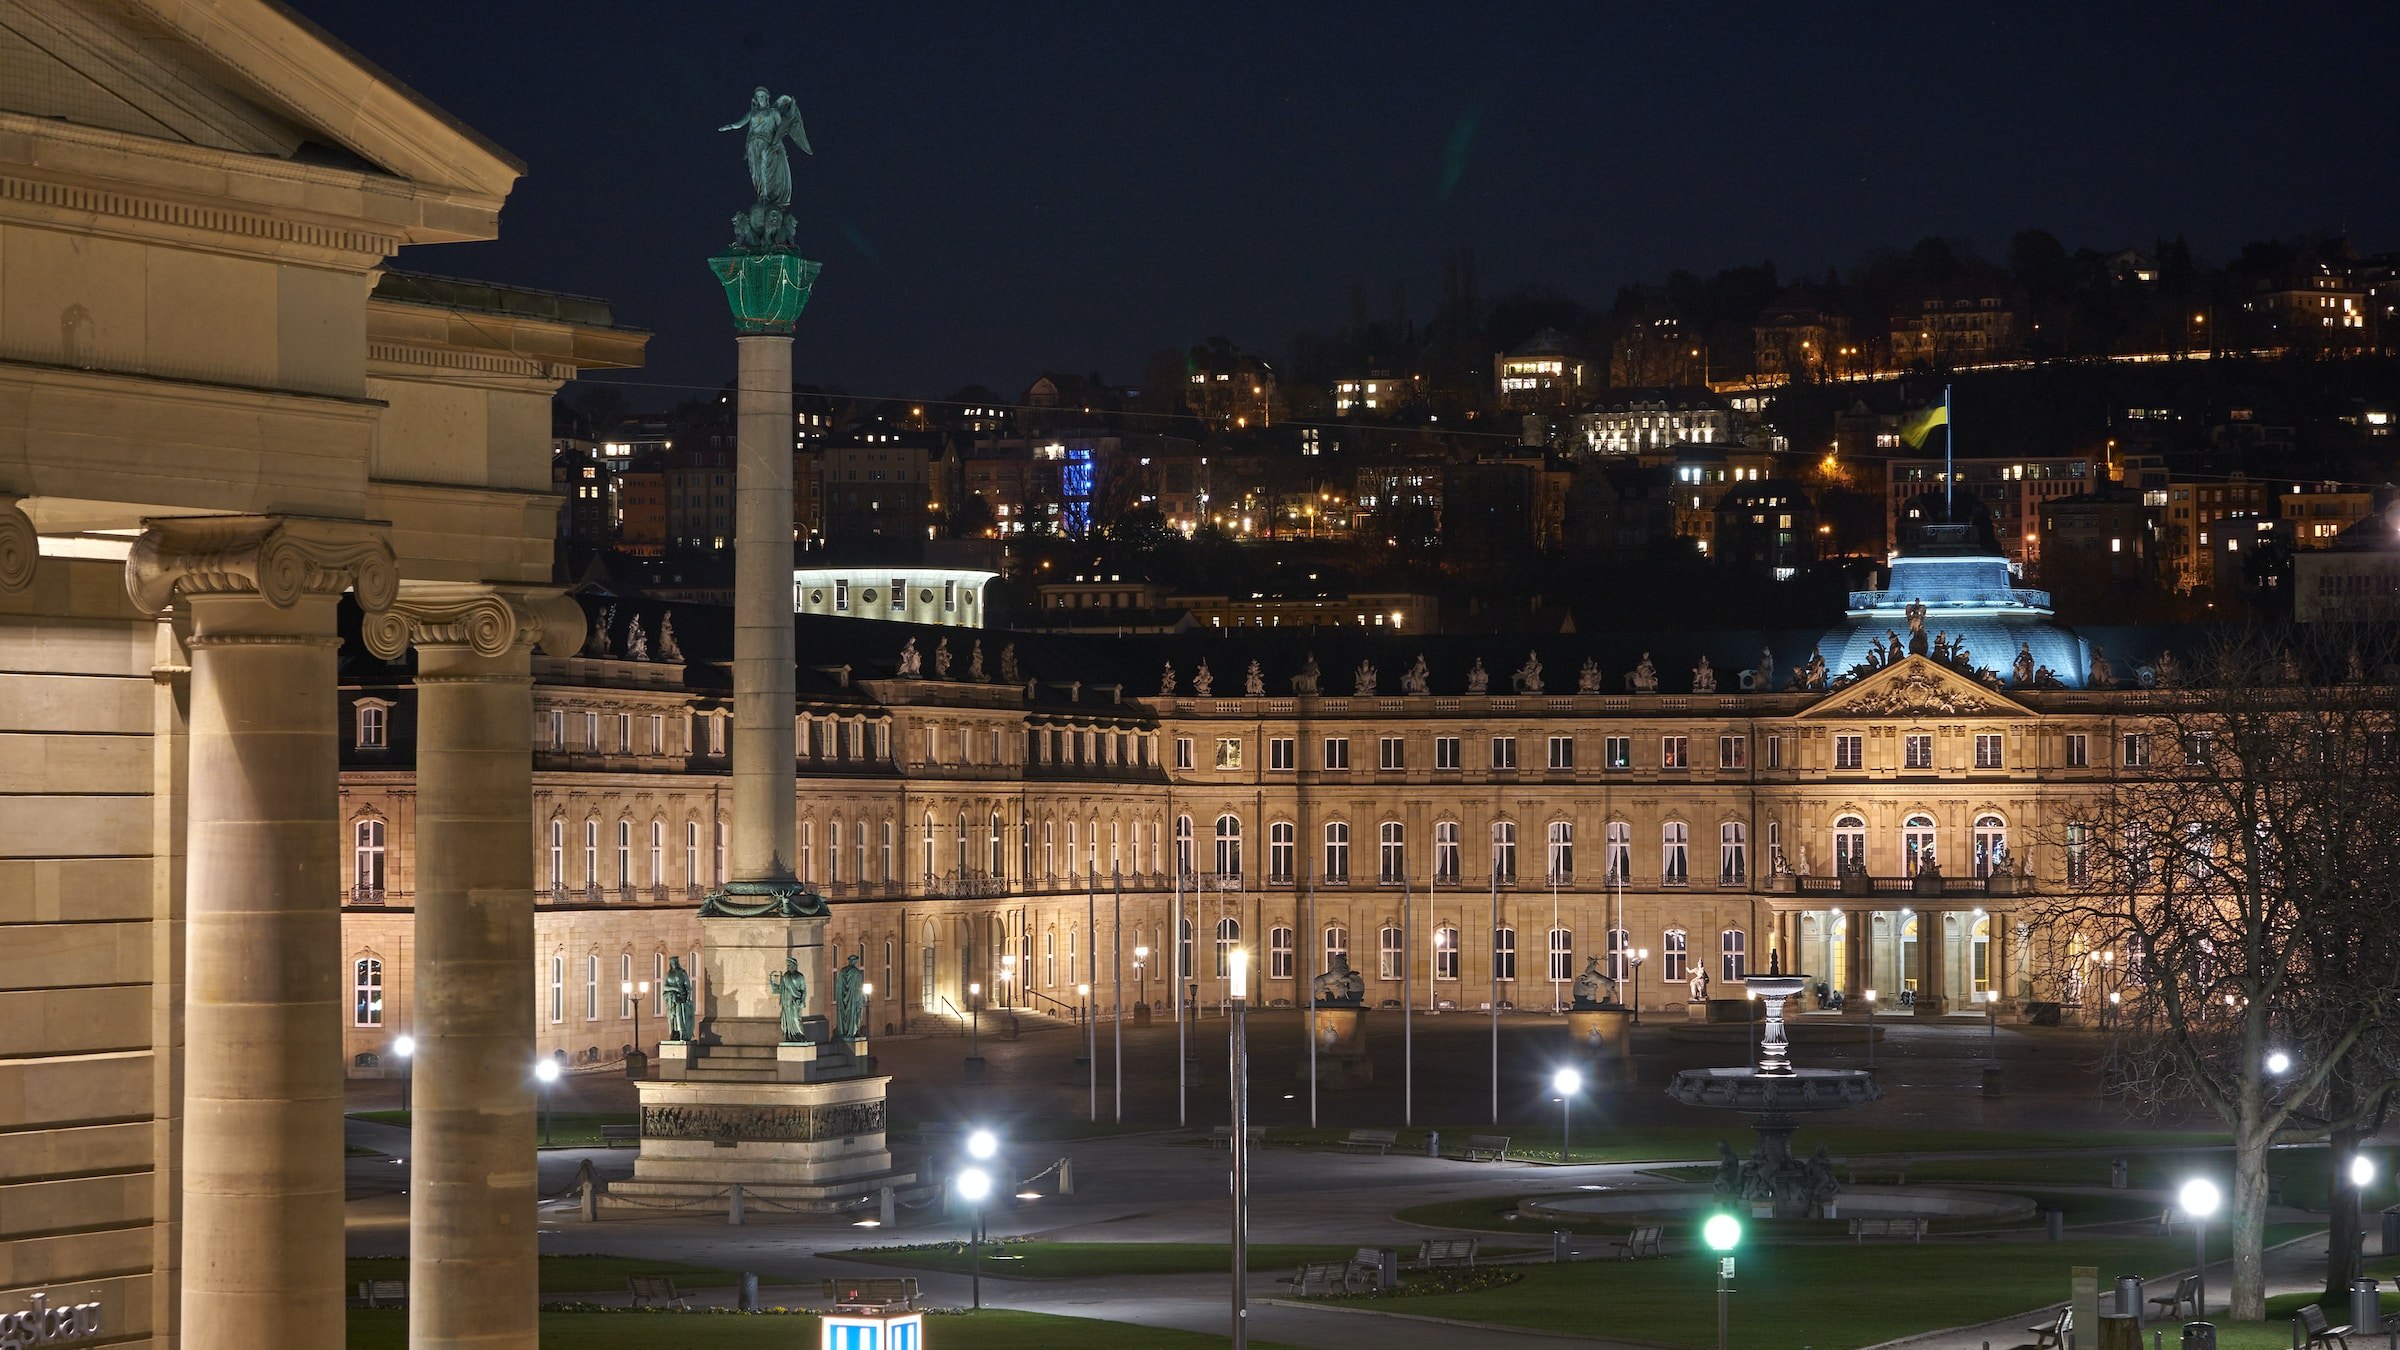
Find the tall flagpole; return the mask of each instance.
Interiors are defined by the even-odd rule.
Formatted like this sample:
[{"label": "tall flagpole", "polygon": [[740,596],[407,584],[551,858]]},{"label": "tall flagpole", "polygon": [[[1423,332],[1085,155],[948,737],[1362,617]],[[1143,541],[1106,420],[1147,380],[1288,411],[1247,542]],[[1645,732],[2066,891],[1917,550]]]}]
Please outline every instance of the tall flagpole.
[{"label": "tall flagpole", "polygon": [[1185,1007],[1186,997],[1184,964],[1190,949],[1185,940],[1185,923],[1182,899],[1182,886],[1185,858],[1179,841],[1175,864],[1175,877],[1173,885],[1173,904],[1177,922],[1177,949],[1169,962],[1174,988],[1178,1037],[1178,1127],[1188,1125],[1188,1070],[1189,1056]]},{"label": "tall flagpole", "polygon": [[[1312,975],[1308,980],[1306,1035],[1309,1047],[1309,1101],[1310,1125],[1313,1130],[1318,1124],[1318,1040],[1316,982]],[[1322,942],[1316,931],[1314,916],[1314,885],[1312,880],[1306,890],[1304,927],[1311,946],[1321,948]]]},{"label": "tall flagpole", "polygon": [[1124,1008],[1122,998],[1123,949],[1121,928],[1122,912],[1122,873],[1112,865],[1112,880],[1114,884],[1112,923],[1113,970],[1112,975],[1112,993],[1114,1008],[1114,1057],[1115,1063],[1114,1112],[1116,1123],[1123,1122],[1123,1044]]},{"label": "tall flagpole", "polygon": [[1953,515],[1952,493],[1955,478],[1954,467],[1955,427],[1951,419],[1951,387],[1946,384],[1944,399],[1945,465],[1945,518]]},{"label": "tall flagpole", "polygon": [[1498,1125],[1500,1120],[1500,1095],[1498,1058],[1500,1002],[1499,998],[1498,951],[1498,881],[1495,850],[1491,876],[1489,941],[1491,986],[1489,999],[1490,1029],[1491,1124]]},{"label": "tall flagpole", "polygon": [[1413,1126],[1413,957],[1412,894],[1407,873],[1404,866],[1402,870],[1403,894],[1402,924],[1404,1060],[1404,1126]]}]

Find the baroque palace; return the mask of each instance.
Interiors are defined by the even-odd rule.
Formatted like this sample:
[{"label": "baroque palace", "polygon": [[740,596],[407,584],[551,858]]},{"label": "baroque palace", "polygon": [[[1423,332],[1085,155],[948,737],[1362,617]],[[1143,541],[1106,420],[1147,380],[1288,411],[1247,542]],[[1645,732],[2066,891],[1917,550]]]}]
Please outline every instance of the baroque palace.
[{"label": "baroque palace", "polygon": [[[902,1031],[1001,1006],[1062,1015],[1171,998],[1221,1002],[1230,948],[1256,952],[1268,1006],[1296,1004],[1336,950],[1369,978],[1370,1001],[1440,1009],[1552,1010],[1595,956],[1648,1008],[1685,1003],[1700,976],[1723,998],[1777,954],[1850,1008],[1931,1015],[2077,998],[2077,968],[2036,941],[2030,905],[2078,866],[2078,803],[2150,758],[2141,712],[2148,671],[2050,622],[2046,594],[2014,588],[1985,528],[1921,528],[1884,589],[1854,594],[1848,621],[1830,632],[1661,634],[1657,645],[1555,636],[1502,664],[1499,638],[1351,639],[1321,632],[1092,641],[800,616],[798,872],[833,903],[829,943],[867,966],[877,1030]],[[697,949],[696,901],[725,875],[728,748],[723,612],[585,596],[593,637],[577,655],[535,657],[536,1034],[545,1051],[582,1064],[656,1051],[666,960]],[[412,1019],[410,690],[404,671],[358,654],[346,674],[344,795],[351,1073],[375,1075]],[[2136,653],[2143,635],[2107,634]]]}]

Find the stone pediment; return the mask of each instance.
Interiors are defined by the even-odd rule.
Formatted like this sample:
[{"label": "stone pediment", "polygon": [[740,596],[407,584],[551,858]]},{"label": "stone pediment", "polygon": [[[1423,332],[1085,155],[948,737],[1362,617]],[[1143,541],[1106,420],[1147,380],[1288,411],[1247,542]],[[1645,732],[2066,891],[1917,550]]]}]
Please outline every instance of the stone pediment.
[{"label": "stone pediment", "polygon": [[1801,716],[1810,717],[2032,716],[2031,710],[2008,696],[1922,656],[1911,656],[1826,696]]}]

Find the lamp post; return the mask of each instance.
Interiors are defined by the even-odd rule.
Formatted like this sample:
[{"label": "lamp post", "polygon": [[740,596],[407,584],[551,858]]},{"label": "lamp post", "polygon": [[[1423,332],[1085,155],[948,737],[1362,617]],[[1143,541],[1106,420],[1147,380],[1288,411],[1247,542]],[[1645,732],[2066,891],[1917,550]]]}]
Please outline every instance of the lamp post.
[{"label": "lamp post", "polygon": [[2184,1183],[2179,1192],[2179,1202],[2192,1220],[2195,1239],[2195,1275],[2196,1281],[2195,1318],[2205,1317],[2206,1308],[2205,1269],[2206,1265],[2205,1220],[2219,1206],[2220,1194],[2214,1183],[2204,1178],[2196,1178]]},{"label": "lamp post", "polygon": [[397,1036],[393,1044],[393,1053],[400,1060],[403,1084],[403,1114],[407,1115],[411,1110],[411,1089],[413,1081],[413,1070],[412,1059],[415,1046],[413,1035],[402,1034]]},{"label": "lamp post", "polygon": [[980,1246],[983,1234],[983,1203],[991,1192],[990,1174],[982,1167],[970,1166],[960,1170],[955,1179],[955,1186],[960,1197],[970,1204],[971,1281],[973,1310],[980,1311]]},{"label": "lamp post", "polygon": [[1134,950],[1134,961],[1137,978],[1137,1011],[1146,1011],[1146,965],[1150,950],[1149,946],[1137,944]]},{"label": "lamp post", "polygon": [[552,1142],[552,1115],[550,1103],[550,1089],[560,1076],[559,1066],[554,1059],[546,1057],[536,1062],[534,1070],[539,1092],[544,1146],[550,1146]]},{"label": "lamp post", "polygon": [[1089,1118],[1092,1123],[1097,1123],[1097,1075],[1096,1052],[1096,1025],[1092,1003],[1092,987],[1088,982],[1077,985],[1077,992],[1083,1003],[1082,1014],[1087,1029],[1087,1081],[1089,1092]]},{"label": "lamp post", "polygon": [[1729,1214],[1720,1213],[1710,1217],[1704,1224],[1703,1237],[1710,1250],[1718,1255],[1717,1286],[1717,1350],[1728,1350],[1730,1280],[1734,1274],[1734,1252],[1741,1238],[1741,1225],[1738,1219]]},{"label": "lamp post", "polygon": [[1234,1350],[1247,1350],[1246,1303],[1246,1277],[1248,1237],[1249,1149],[1247,1138],[1248,1106],[1246,1015],[1248,996],[1249,955],[1239,947],[1230,954],[1230,1015],[1229,1022],[1232,1134],[1231,1141],[1233,1214],[1231,1240],[1231,1340]]},{"label": "lamp post", "polygon": [[1876,1046],[1875,1014],[1877,999],[1877,991],[1871,987],[1863,990],[1869,1024],[1868,1048],[1869,1072],[1873,1072],[1875,1066]]},{"label": "lamp post", "polygon": [[1562,1138],[1561,1161],[1563,1165],[1569,1162],[1571,1150],[1571,1110],[1572,1100],[1582,1087],[1582,1074],[1572,1067],[1558,1069],[1553,1076],[1552,1087],[1558,1095],[1562,1108]]},{"label": "lamp post", "polygon": [[1640,948],[1635,950],[1630,960],[1634,978],[1633,1025],[1640,1025],[1640,981],[1641,969],[1647,958],[1648,952],[1646,948]]},{"label": "lamp post", "polygon": [[621,982],[621,995],[632,1007],[634,1032],[633,1045],[635,1052],[642,1055],[646,1064],[647,1056],[640,1030],[642,1001],[647,998],[650,990],[650,984],[647,980],[637,982],[629,981]]},{"label": "lamp post", "polygon": [[981,986],[980,982],[969,982],[968,987],[971,1035],[970,1050],[967,1065],[971,1071],[980,1068],[983,1063],[979,1048],[979,1019]]},{"label": "lamp post", "polygon": [[1013,1005],[1013,987],[1016,974],[1016,954],[1011,952],[1002,954],[1001,967],[998,975],[999,993],[1004,1007]]}]

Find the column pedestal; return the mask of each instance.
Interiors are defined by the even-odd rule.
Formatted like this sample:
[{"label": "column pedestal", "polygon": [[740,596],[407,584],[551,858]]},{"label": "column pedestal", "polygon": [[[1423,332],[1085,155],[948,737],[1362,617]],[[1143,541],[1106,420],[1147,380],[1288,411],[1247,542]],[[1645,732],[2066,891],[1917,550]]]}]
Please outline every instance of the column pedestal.
[{"label": "column pedestal", "polygon": [[[1314,1010],[1311,1031],[1317,1043],[1316,1063],[1318,1087],[1328,1090],[1349,1090],[1370,1086],[1374,1080],[1373,1064],[1367,1050],[1366,1027],[1369,1010],[1361,1005],[1320,1005]],[[1309,1073],[1308,1060],[1302,1057],[1295,1076],[1306,1082]]]},{"label": "column pedestal", "polygon": [[1868,976],[1866,950],[1871,934],[1871,917],[1867,911],[1856,909],[1844,909],[1843,968],[1844,1011],[1853,1016],[1867,1016],[1871,1010],[1864,993]]}]

